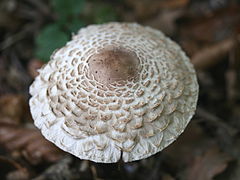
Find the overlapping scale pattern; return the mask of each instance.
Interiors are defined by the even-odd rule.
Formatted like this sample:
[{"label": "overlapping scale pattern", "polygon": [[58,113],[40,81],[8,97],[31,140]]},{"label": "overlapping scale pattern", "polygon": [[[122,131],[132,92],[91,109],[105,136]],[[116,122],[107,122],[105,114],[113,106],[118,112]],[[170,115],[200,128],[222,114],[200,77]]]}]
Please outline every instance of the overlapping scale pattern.
[{"label": "overlapping scale pattern", "polygon": [[[97,162],[109,163],[118,161],[122,158],[126,162],[142,159],[158,152],[174,141],[183,131],[195,112],[198,94],[198,86],[195,72],[191,63],[179,46],[157,30],[132,23],[110,23],[101,25],[92,25],[82,29],[62,48],[54,52],[49,63],[40,69],[40,73],[31,86],[30,91],[32,97],[30,101],[31,112],[36,126],[41,130],[43,135],[62,149],[82,159],[88,159]],[[107,47],[122,49],[127,52],[132,53],[138,58],[137,71],[133,78],[112,82],[105,84],[95,79],[89,67],[89,59]]]}]

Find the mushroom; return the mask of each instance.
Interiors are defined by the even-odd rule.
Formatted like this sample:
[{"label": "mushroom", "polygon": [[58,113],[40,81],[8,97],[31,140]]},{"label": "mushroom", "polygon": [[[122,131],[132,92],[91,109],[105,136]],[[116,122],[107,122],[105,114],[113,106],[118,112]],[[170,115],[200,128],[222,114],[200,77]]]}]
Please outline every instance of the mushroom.
[{"label": "mushroom", "polygon": [[198,95],[198,85],[195,71],[189,59],[177,44],[168,38],[160,31],[134,23],[108,23],[100,25],[91,25],[82,29],[63,47],[53,53],[49,62],[39,70],[39,74],[30,88],[30,109],[36,126],[40,129],[45,138],[52,142],[62,149],[82,159],[87,159],[95,162],[110,163],[116,162],[122,159],[125,163],[146,158],[162,150],[175,140],[184,130],[195,112]]}]

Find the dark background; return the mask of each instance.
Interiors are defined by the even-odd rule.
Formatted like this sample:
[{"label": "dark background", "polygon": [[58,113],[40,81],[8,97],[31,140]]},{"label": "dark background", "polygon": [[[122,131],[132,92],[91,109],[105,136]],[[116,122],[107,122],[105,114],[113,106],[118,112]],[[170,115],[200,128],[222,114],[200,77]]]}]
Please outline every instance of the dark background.
[{"label": "dark background", "polygon": [[[0,0],[0,179],[21,180],[33,179],[38,180],[80,180],[91,179],[98,180],[102,179],[177,180],[240,180],[240,59],[240,1],[234,0],[101,0]],[[55,49],[64,45],[78,29],[89,24],[105,23],[110,21],[135,22],[153,27],[162,31],[182,46],[196,68],[200,86],[200,91],[197,111],[194,117],[183,134],[171,145],[162,151],[151,157],[143,160],[130,163],[102,164],[81,160],[63,152],[42,137],[39,131],[34,128],[28,105],[29,94],[27,89],[37,74],[36,70],[49,60],[51,54]]]}]

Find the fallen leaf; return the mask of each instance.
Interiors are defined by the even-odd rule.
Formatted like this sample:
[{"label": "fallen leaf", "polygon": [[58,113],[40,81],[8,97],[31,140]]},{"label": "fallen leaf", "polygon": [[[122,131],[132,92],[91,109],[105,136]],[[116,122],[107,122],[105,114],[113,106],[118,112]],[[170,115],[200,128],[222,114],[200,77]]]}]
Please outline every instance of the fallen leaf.
[{"label": "fallen leaf", "polygon": [[[0,175],[1,179],[14,180],[28,180],[29,178],[29,173],[26,168],[22,167],[21,164],[20,164],[12,159],[11,159],[4,157],[0,156],[0,170],[1,168]],[[15,176],[18,175],[17,177]]]},{"label": "fallen leaf", "polygon": [[171,36],[175,34],[177,30],[176,21],[182,15],[184,11],[183,11],[180,9],[172,9],[170,10],[165,10],[158,13],[159,14],[153,17],[154,18],[147,19],[147,20],[143,22],[143,24],[160,30],[164,33],[170,36]]},{"label": "fallen leaf", "polygon": [[162,180],[174,180],[176,179],[171,176],[172,175],[166,174],[165,174],[162,176]]},{"label": "fallen leaf", "polygon": [[6,93],[15,93],[17,92],[22,93],[27,92],[29,87],[30,81],[31,80],[25,69],[23,64],[18,55],[13,51],[11,51],[11,54],[5,55],[1,57],[0,58],[0,85],[1,83],[0,90],[0,94],[1,92]]},{"label": "fallen leaf", "polygon": [[196,42],[198,43],[205,46],[209,44],[209,43],[213,43],[221,41],[233,35],[236,30],[236,25],[238,25],[240,21],[240,17],[239,13],[240,9],[240,6],[232,6],[234,7],[229,7],[222,10],[209,15],[198,17],[191,16],[191,15],[186,13],[185,16],[178,20],[178,24],[180,36],[180,39],[197,41]]},{"label": "fallen leaf", "polygon": [[38,69],[40,69],[44,64],[43,62],[37,59],[32,59],[28,64],[28,72],[31,77],[34,78],[39,74]]},{"label": "fallen leaf", "polygon": [[225,170],[228,164],[232,159],[228,154],[221,152],[220,151],[218,148],[209,148],[204,154],[197,156],[196,157],[193,162],[192,165],[190,165],[187,171],[186,178],[188,180],[212,180],[215,176],[219,174]]},{"label": "fallen leaf", "polygon": [[[36,177],[31,180],[63,180],[67,179],[71,180],[84,179],[94,179],[92,178],[91,177],[89,171],[87,171],[87,177],[84,177],[84,173],[83,172],[79,173],[78,164],[74,163],[75,165],[73,166],[74,159],[73,156],[70,156],[68,155],[66,156],[56,163],[48,167],[46,170]],[[80,165],[82,161],[78,161],[78,162]]]},{"label": "fallen leaf", "polygon": [[26,170],[28,169],[21,169],[17,170],[10,172],[6,175],[6,180],[29,180],[30,177],[28,176],[30,176],[28,171]]},{"label": "fallen leaf", "polygon": [[229,63],[228,68],[225,74],[226,82],[226,92],[228,100],[228,103],[232,105],[236,103],[237,97],[240,97],[239,94],[239,78],[238,74],[240,66],[240,60],[239,62],[240,56],[240,34],[239,37],[238,41],[236,41],[234,48],[230,50],[229,57]]},{"label": "fallen leaf", "polygon": [[163,149],[163,154],[166,155],[172,159],[171,166],[181,167],[184,166],[189,165],[193,160],[196,155],[205,151],[210,147],[215,146],[216,146],[216,143],[214,139],[208,137],[204,131],[204,130],[199,124],[194,121],[192,121],[188,126],[182,135],[174,143],[164,150]]},{"label": "fallen leaf", "polygon": [[196,69],[201,70],[208,68],[216,64],[224,58],[234,46],[235,42],[235,38],[229,38],[217,43],[211,46],[210,46],[198,51],[197,53],[193,55],[192,60],[192,62]]},{"label": "fallen leaf", "polygon": [[58,160],[62,157],[63,153],[62,151],[50,142],[45,139],[37,129],[25,128],[17,126],[1,123],[0,124],[0,145],[1,145],[7,149],[12,152],[12,155],[16,154],[24,157],[32,164],[39,164],[42,162],[54,162]]},{"label": "fallen leaf", "polygon": [[27,103],[22,95],[12,94],[7,94],[3,96],[0,96],[0,122],[2,122],[12,124],[18,124],[22,121],[21,120],[25,115],[25,111],[27,108]]},{"label": "fallen leaf", "polygon": [[[169,9],[182,8],[186,6],[189,2],[189,0],[161,0],[163,1],[155,0],[127,0],[126,3],[133,8],[134,12],[138,18],[144,19],[149,18],[155,14],[159,12],[164,9],[165,10]],[[146,9],[147,6],[147,11]]]}]

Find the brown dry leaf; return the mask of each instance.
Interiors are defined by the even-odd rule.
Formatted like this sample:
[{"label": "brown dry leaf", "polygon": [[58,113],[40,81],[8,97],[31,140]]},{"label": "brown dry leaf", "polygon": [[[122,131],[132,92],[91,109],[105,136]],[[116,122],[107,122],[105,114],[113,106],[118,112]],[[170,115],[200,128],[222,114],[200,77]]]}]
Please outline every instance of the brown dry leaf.
[{"label": "brown dry leaf", "polygon": [[0,85],[1,83],[0,88],[0,95],[5,94],[7,92],[9,92],[8,88],[9,90],[9,88],[7,84],[6,83],[7,67],[6,63],[7,64],[8,63],[5,57],[1,56],[0,57]]},{"label": "brown dry leaf", "polygon": [[171,176],[172,175],[166,174],[165,174],[162,176],[162,180],[174,180],[176,179]]},{"label": "brown dry leaf", "polygon": [[30,178],[29,171],[28,173],[27,169],[19,169],[21,170],[16,170],[11,172],[6,175],[6,180],[29,180]]},{"label": "brown dry leaf", "polygon": [[193,63],[196,69],[201,70],[208,68],[216,64],[224,58],[234,46],[235,42],[235,39],[231,38],[229,38],[210,46],[198,51],[197,53],[193,55],[192,59],[192,63]]},{"label": "brown dry leaf", "polygon": [[[15,18],[8,14],[6,13],[8,12],[0,11],[0,26],[1,28],[5,28],[9,30],[9,29],[11,30],[15,29],[17,25],[16,24],[16,23],[19,24],[18,20],[17,22]],[[11,22],[13,23],[8,23]]]},{"label": "brown dry leaf", "polygon": [[162,10],[178,8],[182,8],[186,6],[189,2],[189,0],[161,0],[163,1],[155,0],[127,0],[126,3],[133,8],[135,13],[137,17],[142,19],[150,17],[156,13],[157,13]]},{"label": "brown dry leaf", "polygon": [[220,152],[218,148],[212,148],[208,150],[204,153],[205,154],[196,157],[192,165],[190,165],[187,171],[186,178],[188,180],[212,180],[215,176],[219,174],[225,170],[229,161],[233,160],[232,159],[228,154]]},{"label": "brown dry leaf", "polygon": [[184,7],[188,4],[190,0],[164,0],[166,1],[161,1],[161,3],[159,3],[159,8],[170,8],[168,9],[173,8],[180,8]]},{"label": "brown dry leaf", "polygon": [[44,64],[43,62],[37,59],[34,59],[30,60],[30,61],[28,65],[28,72],[32,78],[34,78],[39,74],[37,70],[41,68]]},{"label": "brown dry leaf", "polygon": [[226,88],[228,100],[229,104],[231,104],[235,102],[237,95],[237,71],[233,69],[228,69],[226,73],[225,72],[226,84]]},{"label": "brown dry leaf", "polygon": [[176,20],[180,17],[181,17],[184,11],[181,10],[183,9],[173,9],[169,10],[162,10],[164,11],[157,13],[159,14],[155,16],[151,18],[150,18],[143,22],[143,24],[154,28],[159,29],[166,34],[170,36],[172,36],[176,33],[177,29],[176,24]]},{"label": "brown dry leaf", "polygon": [[78,163],[72,163],[74,162],[74,158],[72,156],[68,155],[64,157],[59,161],[48,167],[46,170],[36,177],[31,180],[78,180],[93,179],[91,176],[89,171],[85,172],[87,173],[87,177],[84,176],[84,172],[79,172],[78,166],[81,162],[82,161],[78,161]]},{"label": "brown dry leaf", "polygon": [[12,152],[12,156],[17,155],[23,156],[32,164],[38,164],[45,161],[48,162],[54,162],[58,160],[62,157],[63,153],[61,150],[51,143],[45,139],[37,129],[24,128],[22,127],[7,124],[3,123],[0,123],[0,145],[1,145],[7,149]]},{"label": "brown dry leaf", "polygon": [[16,31],[19,26],[20,26],[22,22],[19,16],[12,12],[15,10],[16,6],[16,2],[14,1],[6,1],[2,0],[4,1],[0,1],[0,28],[2,29],[6,29],[8,31]]},{"label": "brown dry leaf", "polygon": [[3,96],[0,96],[0,122],[2,122],[12,124],[19,124],[21,120],[25,115],[25,111],[27,108],[27,103],[22,95],[11,94],[7,94]]},{"label": "brown dry leaf", "polygon": [[185,17],[178,21],[179,23],[180,35],[180,39],[194,41],[201,45],[208,45],[209,43],[213,43],[218,42],[227,38],[234,34],[235,31],[236,33],[236,27],[240,22],[240,13],[239,15],[240,7],[238,6],[232,6],[234,7],[224,8],[223,10],[215,12],[214,14],[207,15],[203,17],[195,17],[189,14],[186,14]]},{"label": "brown dry leaf", "polygon": [[23,167],[17,162],[11,159],[4,157],[0,156],[0,169],[1,169],[0,173],[0,177],[4,179],[11,180],[28,180],[29,178],[29,173],[27,169]]},{"label": "brown dry leaf", "polygon": [[184,166],[190,164],[196,155],[205,151],[211,147],[216,145],[216,141],[213,139],[208,137],[200,125],[194,121],[192,121],[188,126],[182,135],[169,147],[164,150],[163,153],[170,157],[172,159],[171,166]]},{"label": "brown dry leaf", "polygon": [[227,70],[225,74],[226,82],[226,90],[228,101],[228,103],[232,105],[236,103],[237,102],[237,98],[240,97],[239,94],[239,79],[238,72],[240,68],[240,36],[239,34],[239,38],[235,45],[233,49],[230,50],[229,61],[228,69]]}]

